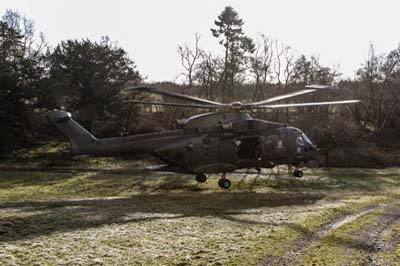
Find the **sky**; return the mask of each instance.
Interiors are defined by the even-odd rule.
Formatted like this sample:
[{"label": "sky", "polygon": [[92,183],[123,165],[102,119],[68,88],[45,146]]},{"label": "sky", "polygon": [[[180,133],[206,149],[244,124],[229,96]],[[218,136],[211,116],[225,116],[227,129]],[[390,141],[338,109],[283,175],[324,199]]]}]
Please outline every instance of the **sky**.
[{"label": "sky", "polygon": [[210,28],[214,27],[214,21],[226,6],[231,5],[244,21],[244,32],[254,40],[261,33],[269,37],[277,39],[294,49],[297,54],[318,55],[321,63],[329,67],[338,66],[344,77],[353,78],[356,71],[367,57],[370,44],[374,44],[378,53],[386,53],[398,47],[400,40],[399,30],[400,20],[399,13],[400,1],[396,0],[226,0],[141,0],[115,0],[111,1],[95,0],[0,0],[0,15],[7,9],[17,10],[35,21],[36,30],[44,33],[47,41],[54,47],[61,41],[73,38],[87,38],[99,41],[101,36],[108,36],[120,46],[125,49],[136,64],[140,73],[147,77],[147,81],[179,81],[178,76],[182,70],[176,46],[186,44],[193,46],[196,32],[201,33],[200,47],[215,54],[222,54],[223,50],[211,33]]}]

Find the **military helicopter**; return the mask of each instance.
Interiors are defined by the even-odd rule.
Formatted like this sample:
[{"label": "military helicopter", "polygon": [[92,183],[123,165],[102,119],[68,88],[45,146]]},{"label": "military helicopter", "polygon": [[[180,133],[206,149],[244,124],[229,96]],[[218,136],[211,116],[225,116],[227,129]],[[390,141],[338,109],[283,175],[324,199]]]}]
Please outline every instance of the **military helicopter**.
[{"label": "military helicopter", "polygon": [[326,105],[349,104],[360,102],[359,100],[348,100],[321,102],[274,104],[270,103],[314,92],[319,89],[332,88],[324,85],[311,85],[302,90],[269,98],[265,100],[251,103],[234,102],[230,103],[223,103],[212,101],[146,86],[139,86],[127,88],[131,91],[150,93],[186,101],[188,103],[174,102],[160,102],[129,100],[125,102],[137,104],[169,106],[210,109],[217,109],[217,112],[204,113],[178,121],[178,129],[160,132],[99,139],[95,137],[73,119],[70,113],[63,111],[50,111],[46,115],[68,138],[70,142],[72,155],[113,156],[132,154],[143,154],[148,153],[161,159],[166,164],[147,167],[148,170],[194,174],[196,180],[201,183],[207,180],[206,174],[217,173],[223,173],[218,183],[220,187],[226,189],[231,186],[230,180],[226,178],[226,173],[233,172],[238,169],[253,168],[260,172],[262,168],[271,168],[282,164],[295,166],[294,177],[302,177],[303,173],[299,168],[304,164],[316,158],[317,148],[301,130],[281,123],[254,119],[244,111],[260,108],[266,108],[270,109]]}]

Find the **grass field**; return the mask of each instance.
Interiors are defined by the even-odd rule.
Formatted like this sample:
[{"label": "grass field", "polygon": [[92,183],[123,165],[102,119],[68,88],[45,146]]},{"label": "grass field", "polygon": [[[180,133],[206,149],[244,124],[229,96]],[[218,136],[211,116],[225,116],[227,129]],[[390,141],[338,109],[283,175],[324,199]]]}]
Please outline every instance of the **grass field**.
[{"label": "grass field", "polygon": [[[259,176],[248,174],[232,174],[230,178],[233,184],[231,190],[221,190],[217,184],[218,176],[211,176],[205,184],[195,183],[193,176],[135,171],[144,162],[136,162],[107,159],[84,159],[62,167],[89,166],[116,169],[131,169],[129,173],[71,171],[59,172],[48,166],[49,171],[23,171],[10,170],[0,172],[0,265],[400,265],[400,169],[322,169],[306,171],[306,178],[292,179],[283,168],[276,177],[266,170]],[[31,164],[8,161],[0,166],[26,167]],[[43,166],[39,163],[33,167]]]}]

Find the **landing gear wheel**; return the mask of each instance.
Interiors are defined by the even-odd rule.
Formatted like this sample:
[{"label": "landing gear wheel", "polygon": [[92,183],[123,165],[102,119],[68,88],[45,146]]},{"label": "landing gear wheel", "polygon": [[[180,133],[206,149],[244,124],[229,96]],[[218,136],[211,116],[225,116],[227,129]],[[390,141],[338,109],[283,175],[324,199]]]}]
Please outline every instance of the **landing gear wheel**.
[{"label": "landing gear wheel", "polygon": [[195,178],[197,182],[202,183],[206,182],[207,178],[208,177],[204,174],[196,174],[196,177]]},{"label": "landing gear wheel", "polygon": [[260,167],[256,167],[255,169],[257,172],[259,176],[261,172],[261,168]]},{"label": "landing gear wheel", "polygon": [[294,170],[293,175],[296,177],[301,177],[299,178],[303,177],[303,171],[299,170],[295,169],[297,170]]},{"label": "landing gear wheel", "polygon": [[227,189],[231,186],[231,184],[230,180],[223,178],[222,178],[218,181],[218,185],[222,188]]}]

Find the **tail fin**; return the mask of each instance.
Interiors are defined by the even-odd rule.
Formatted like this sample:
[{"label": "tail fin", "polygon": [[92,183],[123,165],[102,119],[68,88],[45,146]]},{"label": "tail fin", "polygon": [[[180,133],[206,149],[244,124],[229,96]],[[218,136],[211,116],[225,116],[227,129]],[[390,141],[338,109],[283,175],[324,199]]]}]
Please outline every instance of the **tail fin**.
[{"label": "tail fin", "polygon": [[78,123],[74,120],[69,112],[61,111],[51,111],[46,113],[46,117],[60,130],[64,133],[65,136],[69,139],[71,146],[71,150],[72,154],[89,154],[93,148],[94,144],[98,141],[94,136]]}]

